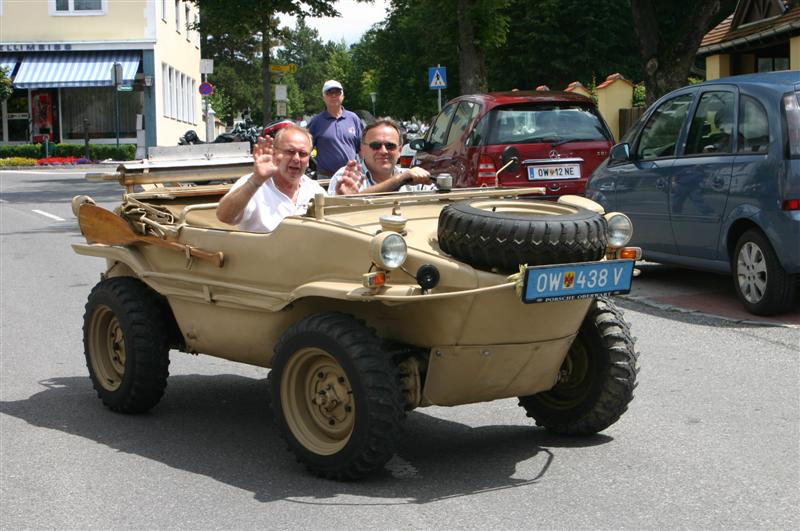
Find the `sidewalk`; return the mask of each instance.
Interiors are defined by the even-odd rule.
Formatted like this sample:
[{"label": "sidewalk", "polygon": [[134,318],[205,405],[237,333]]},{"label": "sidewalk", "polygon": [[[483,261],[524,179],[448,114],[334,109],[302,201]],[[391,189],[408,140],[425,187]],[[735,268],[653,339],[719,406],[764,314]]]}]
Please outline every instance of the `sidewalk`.
[{"label": "sidewalk", "polygon": [[636,267],[642,272],[634,280],[631,293],[620,297],[665,310],[690,313],[695,312],[719,317],[736,322],[800,328],[800,296],[796,299],[792,310],[784,314],[766,317],[757,316],[747,312],[737,298],[731,276],[696,271],[648,262],[639,262]]}]

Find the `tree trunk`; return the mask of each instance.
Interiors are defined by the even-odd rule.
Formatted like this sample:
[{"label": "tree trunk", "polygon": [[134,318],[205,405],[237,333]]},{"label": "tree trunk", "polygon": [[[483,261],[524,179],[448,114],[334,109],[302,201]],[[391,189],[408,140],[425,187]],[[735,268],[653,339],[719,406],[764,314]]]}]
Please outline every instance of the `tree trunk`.
[{"label": "tree trunk", "polygon": [[458,42],[460,94],[466,94],[486,92],[488,87],[484,52],[476,46],[476,40],[471,13],[473,0],[457,0],[457,16],[459,31]]},{"label": "tree trunk", "polygon": [[271,31],[270,17],[266,16],[263,24],[261,48],[262,54],[262,78],[263,100],[263,113],[264,117],[262,126],[272,122],[272,90],[270,76],[270,53]]},{"label": "tree trunk", "polygon": [[640,43],[640,55],[646,90],[646,105],[650,105],[663,95],[687,84],[689,74],[702,38],[709,29],[710,22],[719,12],[721,7],[720,0],[696,0],[690,3],[687,12],[680,16],[683,23],[672,35],[666,36],[659,27],[658,16],[652,0],[632,0],[631,5],[635,30]]}]

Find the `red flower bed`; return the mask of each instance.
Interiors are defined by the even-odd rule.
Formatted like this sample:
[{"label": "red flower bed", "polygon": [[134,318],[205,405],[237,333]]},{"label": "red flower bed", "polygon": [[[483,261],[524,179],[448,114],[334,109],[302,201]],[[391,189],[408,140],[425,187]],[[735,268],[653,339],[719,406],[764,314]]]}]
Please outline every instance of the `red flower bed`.
[{"label": "red flower bed", "polygon": [[54,165],[77,164],[82,164],[90,162],[86,158],[70,157],[58,157],[54,156],[52,157],[43,158],[37,160],[37,165]]}]

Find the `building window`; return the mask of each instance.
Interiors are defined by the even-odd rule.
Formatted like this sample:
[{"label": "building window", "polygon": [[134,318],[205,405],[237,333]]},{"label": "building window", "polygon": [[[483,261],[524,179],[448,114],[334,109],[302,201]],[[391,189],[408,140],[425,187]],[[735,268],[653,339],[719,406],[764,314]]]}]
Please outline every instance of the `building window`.
[{"label": "building window", "polygon": [[[115,93],[112,87],[87,87],[83,88],[61,88],[61,113],[62,135],[63,139],[79,140],[84,138],[84,119],[88,120],[88,134],[91,139],[110,139],[116,137],[115,110]],[[143,113],[144,105],[143,92],[125,92],[119,94],[120,136],[124,138],[136,138],[136,116]]]},{"label": "building window", "polygon": [[185,4],[185,18],[186,40],[190,42],[190,33],[191,21],[190,8],[188,4]]},{"label": "building window", "polygon": [[107,0],[50,0],[49,5],[49,14],[56,16],[82,16],[105,15],[107,10]]},{"label": "building window", "polygon": [[161,0],[161,17],[164,22],[168,21],[167,20],[167,4],[168,0]]},{"label": "building window", "polygon": [[175,26],[176,32],[180,33],[180,2],[179,0],[175,0],[174,4],[175,22]]},{"label": "building window", "polygon": [[163,116],[169,117],[171,112],[170,97],[169,97],[171,88],[169,76],[170,74],[168,65],[162,63],[162,86],[163,108]]},{"label": "building window", "polygon": [[196,13],[194,16],[195,38],[195,46],[200,49],[200,41],[199,20],[199,14]]}]

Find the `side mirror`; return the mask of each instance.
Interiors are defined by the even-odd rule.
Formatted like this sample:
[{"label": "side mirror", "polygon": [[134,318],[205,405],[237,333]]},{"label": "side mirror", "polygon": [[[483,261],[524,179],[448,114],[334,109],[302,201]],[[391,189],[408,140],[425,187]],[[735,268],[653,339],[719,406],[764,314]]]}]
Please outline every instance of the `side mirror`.
[{"label": "side mirror", "polygon": [[507,146],[504,150],[501,156],[501,161],[503,165],[497,173],[499,175],[502,171],[516,172],[520,166],[520,156],[518,150],[513,146]]},{"label": "side mirror", "polygon": [[610,163],[622,163],[630,161],[631,159],[630,145],[627,143],[621,143],[613,146],[610,151],[609,157]]},{"label": "side mirror", "polygon": [[420,138],[411,141],[408,145],[412,149],[416,151],[427,151],[429,146],[427,142],[424,138]]}]

